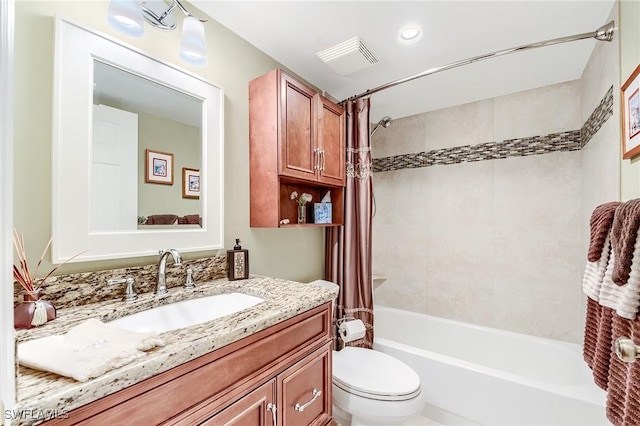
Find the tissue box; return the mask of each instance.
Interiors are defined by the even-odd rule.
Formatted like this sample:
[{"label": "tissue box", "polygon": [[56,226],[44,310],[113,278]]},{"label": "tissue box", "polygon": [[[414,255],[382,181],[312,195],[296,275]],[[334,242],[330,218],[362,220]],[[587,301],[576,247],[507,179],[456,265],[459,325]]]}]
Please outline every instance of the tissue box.
[{"label": "tissue box", "polygon": [[317,224],[332,224],[332,203],[310,203],[308,209],[309,222]]}]

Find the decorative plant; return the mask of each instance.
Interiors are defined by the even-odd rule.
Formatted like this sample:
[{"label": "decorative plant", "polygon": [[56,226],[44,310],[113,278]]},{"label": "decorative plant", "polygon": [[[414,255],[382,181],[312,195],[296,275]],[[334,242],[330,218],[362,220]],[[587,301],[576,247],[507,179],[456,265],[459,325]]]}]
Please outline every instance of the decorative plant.
[{"label": "decorative plant", "polygon": [[[37,272],[47,251],[52,243],[53,237],[51,237],[44,250],[37,264],[33,275],[30,271],[27,262],[23,235],[19,233],[14,229],[13,241],[18,259],[18,265],[13,265],[13,272],[14,278],[23,288],[26,292],[37,292],[40,288],[35,286]],[[43,283],[61,266],[87,251],[87,249],[75,255],[61,263],[50,271],[42,280]]]},{"label": "decorative plant", "polygon": [[297,191],[293,191],[291,194],[290,198],[296,201],[300,206],[304,206],[307,202],[311,202],[312,201],[312,197],[311,195],[307,193],[302,193],[299,197]]}]

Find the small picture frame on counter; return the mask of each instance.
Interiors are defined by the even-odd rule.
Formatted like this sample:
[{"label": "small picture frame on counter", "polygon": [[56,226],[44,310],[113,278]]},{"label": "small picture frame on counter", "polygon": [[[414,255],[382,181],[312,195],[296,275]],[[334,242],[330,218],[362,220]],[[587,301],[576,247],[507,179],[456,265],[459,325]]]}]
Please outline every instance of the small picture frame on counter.
[{"label": "small picture frame on counter", "polygon": [[228,264],[228,279],[231,281],[245,279],[249,278],[249,254],[247,249],[242,249],[239,239],[235,239],[236,243],[233,250],[227,250]]}]

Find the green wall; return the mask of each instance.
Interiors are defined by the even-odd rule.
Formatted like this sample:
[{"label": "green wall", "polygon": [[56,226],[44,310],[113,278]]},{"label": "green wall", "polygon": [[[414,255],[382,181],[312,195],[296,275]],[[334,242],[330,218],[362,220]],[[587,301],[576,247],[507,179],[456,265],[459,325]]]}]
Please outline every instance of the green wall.
[{"label": "green wall", "polygon": [[[201,214],[202,207],[199,199],[182,198],[182,167],[201,169],[201,161],[200,128],[188,125],[149,114],[139,113],[138,170],[138,216],[147,216],[157,214],[175,214],[181,216],[192,214]],[[146,149],[173,154],[173,185],[169,185],[145,182]]]},{"label": "green wall", "polygon": [[[225,95],[224,110],[225,141],[224,146],[225,163],[224,214],[225,249],[231,249],[235,238],[241,238],[243,248],[250,249],[250,273],[303,281],[322,278],[324,259],[324,231],[318,228],[276,229],[249,228],[248,81],[281,65],[212,19],[205,24],[208,65],[202,68],[190,67],[178,59],[180,28],[172,32],[161,32],[145,24],[145,35],[140,38],[127,37],[112,30],[106,22],[108,1],[35,1],[17,0],[15,22],[15,173],[14,220],[16,229],[24,235],[28,256],[35,263],[51,235],[51,129],[53,80],[54,16],[58,13],[65,17],[108,34],[136,47],[157,58],[185,68],[222,87]],[[157,257],[147,257],[97,262],[85,262],[64,265],[57,273],[69,273],[155,263]],[[215,251],[185,255],[190,258],[216,255]],[[39,271],[46,273],[52,267],[48,256]],[[196,13],[195,7],[187,6]]]},{"label": "green wall", "polygon": [[[620,0],[620,21],[618,26],[620,33],[620,85],[621,87],[633,71],[640,63],[640,0]],[[621,160],[621,200],[625,201],[636,198],[640,198],[640,156],[627,160]]]}]

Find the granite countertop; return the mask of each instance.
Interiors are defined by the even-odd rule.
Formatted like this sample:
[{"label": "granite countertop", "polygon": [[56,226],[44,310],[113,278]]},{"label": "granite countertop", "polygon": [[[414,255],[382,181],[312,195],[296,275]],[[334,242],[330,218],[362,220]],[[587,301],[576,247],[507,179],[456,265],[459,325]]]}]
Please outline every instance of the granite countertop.
[{"label": "granite countertop", "polygon": [[[18,370],[17,387],[17,409],[35,413],[45,412],[62,414],[220,348],[329,301],[337,297],[337,292],[303,283],[260,276],[252,276],[246,280],[230,281],[222,279],[196,284],[195,290],[180,288],[170,289],[168,294],[158,297],[151,293],[141,294],[135,302],[109,301],[59,310],[55,320],[40,327],[16,332],[16,342],[62,333],[91,317],[106,322],[163,304],[217,294],[239,292],[263,298],[265,301],[243,311],[204,323],[160,334],[166,345],[149,352],[137,361],[86,382],[78,382],[73,379],[20,366]],[[34,419],[14,419],[13,425],[32,424]]]}]

